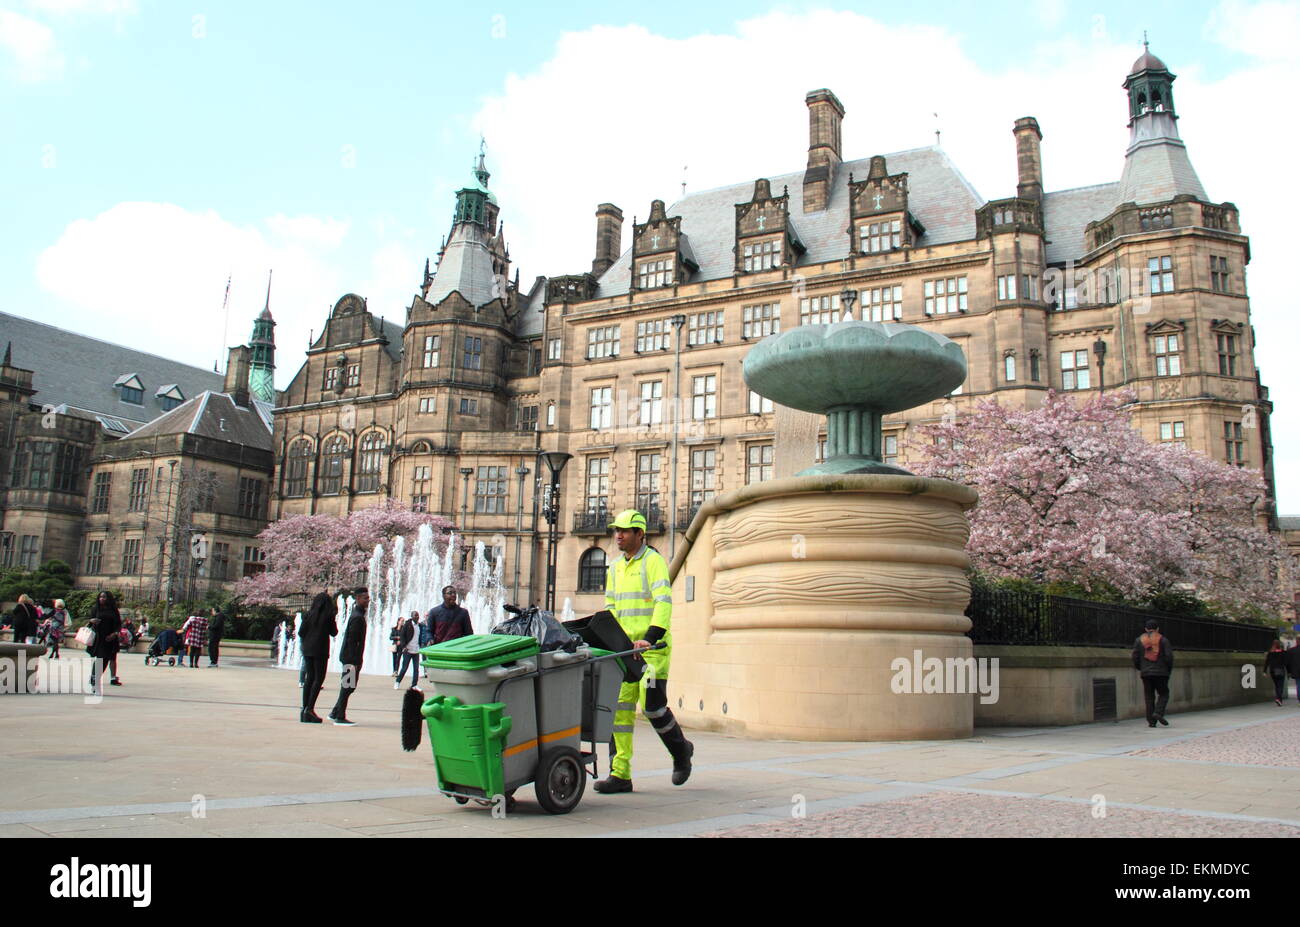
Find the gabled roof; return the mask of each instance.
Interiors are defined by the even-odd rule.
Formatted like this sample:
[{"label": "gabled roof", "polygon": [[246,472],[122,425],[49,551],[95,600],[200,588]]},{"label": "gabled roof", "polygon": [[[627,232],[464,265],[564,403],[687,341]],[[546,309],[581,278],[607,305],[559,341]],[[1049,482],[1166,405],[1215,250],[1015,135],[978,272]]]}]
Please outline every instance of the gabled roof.
[{"label": "gabled roof", "polygon": [[[12,342],[12,356],[14,365],[34,371],[33,384],[37,391],[31,402],[42,405],[65,405],[119,420],[132,427],[145,423],[163,414],[161,401],[153,392],[160,384],[175,384],[187,395],[195,395],[207,389],[220,389],[223,384],[223,375],[148,353],[72,332],[39,322],[0,312],[0,340]],[[138,378],[145,392],[143,405],[122,402],[117,386],[133,375]]]},{"label": "gabled roof", "polygon": [[130,439],[187,433],[269,451],[273,449],[270,415],[258,406],[269,406],[265,403],[255,403],[248,407],[239,407],[227,393],[205,391],[171,411],[131,432]]},{"label": "gabled roof", "polygon": [[[885,155],[890,173],[908,173],[909,210],[927,231],[918,243],[922,246],[972,239],[975,234],[975,212],[985,202],[940,149],[933,146]],[[681,231],[689,236],[694,256],[701,270],[690,277],[691,282],[729,277],[734,271],[735,204],[751,201],[755,180],[751,178],[737,184],[693,194],[667,208],[667,216],[682,216]],[[807,250],[799,264],[811,264],[846,258],[849,254],[849,174],[863,180],[869,172],[870,158],[842,163],[837,170],[826,211],[805,214],[802,210],[803,170],[769,178],[774,194],[788,187],[790,216],[798,224],[798,237]],[[625,294],[629,290],[630,248],[600,278],[596,298]]]}]

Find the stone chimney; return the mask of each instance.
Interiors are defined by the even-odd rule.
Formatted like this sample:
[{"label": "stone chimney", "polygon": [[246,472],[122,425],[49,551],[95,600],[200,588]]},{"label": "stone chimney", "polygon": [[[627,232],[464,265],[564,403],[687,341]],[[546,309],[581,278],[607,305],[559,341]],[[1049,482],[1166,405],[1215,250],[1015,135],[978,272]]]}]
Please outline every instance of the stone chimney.
[{"label": "stone chimney", "polygon": [[1023,117],[1015,121],[1013,132],[1016,138],[1018,177],[1017,196],[1042,200],[1043,191],[1040,143],[1042,137],[1039,125],[1034,117]]},{"label": "stone chimney", "polygon": [[231,396],[236,405],[245,408],[250,407],[249,378],[250,374],[251,354],[249,347],[242,345],[230,348],[223,387],[223,392]]},{"label": "stone chimney", "polygon": [[623,215],[618,207],[609,203],[603,203],[598,206],[596,213],[597,222],[595,258],[592,263],[592,274],[599,278],[616,261],[620,253]]},{"label": "stone chimney", "polygon": [[809,110],[809,154],[804,180],[803,213],[823,211],[827,208],[836,171],[841,161],[841,124],[846,109],[829,89],[820,89],[808,93],[805,100]]}]

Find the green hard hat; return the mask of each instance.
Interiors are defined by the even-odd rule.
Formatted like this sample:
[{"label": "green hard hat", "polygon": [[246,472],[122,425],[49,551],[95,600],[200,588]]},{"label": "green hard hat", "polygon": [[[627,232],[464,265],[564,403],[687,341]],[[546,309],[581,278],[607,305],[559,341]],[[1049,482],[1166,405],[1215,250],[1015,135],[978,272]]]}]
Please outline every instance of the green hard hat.
[{"label": "green hard hat", "polygon": [[625,510],[619,514],[615,520],[609,524],[608,528],[638,528],[642,530],[646,530],[647,524],[645,517],[638,510]]}]

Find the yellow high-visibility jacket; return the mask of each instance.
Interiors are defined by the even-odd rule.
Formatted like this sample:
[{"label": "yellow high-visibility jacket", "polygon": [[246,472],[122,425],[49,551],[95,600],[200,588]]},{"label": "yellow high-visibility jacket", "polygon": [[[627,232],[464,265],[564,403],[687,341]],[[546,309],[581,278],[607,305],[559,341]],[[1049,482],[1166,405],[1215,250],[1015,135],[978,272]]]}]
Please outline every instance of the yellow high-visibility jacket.
[{"label": "yellow high-visibility jacket", "polygon": [[620,552],[607,567],[605,606],[616,618],[632,642],[644,639],[651,626],[663,628],[665,648],[644,654],[659,679],[666,679],[671,653],[671,623],[672,603],[668,564],[662,555],[643,544],[641,549],[630,561]]}]

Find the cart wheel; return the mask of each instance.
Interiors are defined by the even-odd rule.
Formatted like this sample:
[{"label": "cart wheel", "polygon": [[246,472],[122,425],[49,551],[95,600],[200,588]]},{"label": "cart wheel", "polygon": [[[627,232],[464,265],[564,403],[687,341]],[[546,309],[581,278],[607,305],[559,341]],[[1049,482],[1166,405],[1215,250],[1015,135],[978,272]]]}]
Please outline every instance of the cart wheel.
[{"label": "cart wheel", "polygon": [[453,797],[457,804],[464,805],[468,803],[469,799],[462,796],[457,795]]},{"label": "cart wheel", "polygon": [[176,662],[175,658],[173,657],[168,659],[168,665],[171,666],[175,666]]},{"label": "cart wheel", "polygon": [[543,809],[550,814],[563,814],[572,811],[578,804],[584,792],[586,773],[577,750],[566,746],[547,751],[541,758],[536,772],[535,791],[538,800]]}]

